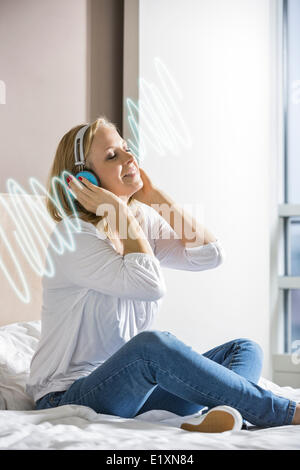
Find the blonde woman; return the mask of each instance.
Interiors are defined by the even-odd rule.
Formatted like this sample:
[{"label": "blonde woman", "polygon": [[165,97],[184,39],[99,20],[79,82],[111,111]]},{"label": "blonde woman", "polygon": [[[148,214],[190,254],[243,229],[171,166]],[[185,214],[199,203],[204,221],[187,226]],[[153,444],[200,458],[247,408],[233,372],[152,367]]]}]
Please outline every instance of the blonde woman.
[{"label": "blonde woman", "polygon": [[[169,332],[150,329],[158,312],[160,301],[166,290],[161,267],[192,271],[198,271],[216,268],[223,260],[222,246],[212,233],[183,211],[167,194],[155,185],[139,165],[114,124],[102,116],[86,128],[82,142],[86,169],[94,173],[102,186],[98,186],[85,179],[68,178],[70,190],[76,196],[75,205],[81,224],[81,231],[73,230],[75,250],[66,250],[60,254],[52,250],[51,255],[57,271],[54,277],[43,279],[42,333],[40,342],[31,364],[31,371],[27,389],[40,409],[70,404],[85,405],[100,413],[132,418],[151,409],[167,410],[181,416],[192,415],[207,406],[208,411],[195,424],[182,424],[182,428],[193,431],[217,432],[241,428],[241,418],[257,426],[277,426],[300,423],[300,406],[286,398],[277,396],[257,385],[262,369],[262,349],[254,341],[243,338],[232,340],[201,355]],[[49,177],[49,194],[53,196],[51,180],[65,171],[75,175],[77,171],[74,161],[74,140],[83,125],[72,128],[60,141]],[[47,204],[48,211],[57,223],[53,236],[57,230],[67,238],[67,229],[61,214],[49,197]],[[61,204],[70,221],[74,217],[64,187],[60,186],[57,191]],[[170,220],[165,220],[161,207],[172,209]],[[194,233],[194,239],[187,237],[185,233]]]}]

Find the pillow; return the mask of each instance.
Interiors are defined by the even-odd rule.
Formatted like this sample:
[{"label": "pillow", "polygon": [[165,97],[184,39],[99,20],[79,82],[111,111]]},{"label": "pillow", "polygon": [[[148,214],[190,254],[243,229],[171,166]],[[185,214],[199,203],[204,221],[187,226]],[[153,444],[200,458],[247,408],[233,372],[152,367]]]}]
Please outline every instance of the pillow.
[{"label": "pillow", "polygon": [[39,342],[41,331],[41,321],[32,321],[30,322],[22,322],[10,324],[0,327],[0,409],[15,410],[25,410],[34,409],[34,401],[26,392],[26,383],[29,377],[31,359],[37,348]]}]

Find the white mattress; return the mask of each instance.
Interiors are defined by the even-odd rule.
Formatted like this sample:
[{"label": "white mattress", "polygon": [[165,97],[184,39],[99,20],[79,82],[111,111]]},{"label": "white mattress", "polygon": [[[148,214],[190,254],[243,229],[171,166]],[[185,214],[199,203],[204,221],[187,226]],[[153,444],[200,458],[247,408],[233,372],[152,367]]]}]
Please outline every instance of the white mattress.
[{"label": "white mattress", "polygon": [[[288,426],[259,429],[253,427],[249,430],[211,434],[191,432],[180,429],[180,424],[185,421],[192,422],[200,413],[184,418],[163,410],[152,410],[131,419],[95,413],[91,408],[75,405],[67,405],[51,409],[34,411],[34,401],[24,392],[29,373],[30,362],[39,341],[41,328],[40,321],[10,324],[0,328],[0,450],[40,449],[125,450],[135,450],[223,449],[300,449],[300,426]],[[300,403],[300,390],[289,387],[281,387],[261,377],[259,385],[280,395]]]},{"label": "white mattress", "polygon": [[[234,449],[238,450],[257,449],[281,449],[300,450],[300,426],[285,426],[262,429],[253,427],[247,430],[214,434],[191,432],[180,429],[180,424],[188,419],[195,419],[198,414],[187,417],[180,417],[164,410],[155,410],[149,411],[133,419],[122,418],[110,415],[98,414],[88,407],[73,405],[67,405],[56,408],[36,411],[30,410],[26,411],[4,410],[0,411],[0,449],[65,449],[98,450],[163,449],[171,450],[178,449],[198,449],[207,450]],[[261,379],[261,385],[279,394],[300,402],[300,389],[296,390],[289,387],[280,387],[265,379]]]}]

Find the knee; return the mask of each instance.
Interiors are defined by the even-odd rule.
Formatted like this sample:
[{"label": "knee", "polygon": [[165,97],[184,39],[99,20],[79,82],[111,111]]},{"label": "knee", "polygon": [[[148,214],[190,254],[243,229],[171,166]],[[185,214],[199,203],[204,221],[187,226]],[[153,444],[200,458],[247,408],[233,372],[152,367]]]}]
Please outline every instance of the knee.
[{"label": "knee", "polygon": [[164,342],[171,336],[171,333],[167,332],[168,331],[150,330],[146,330],[139,333],[135,336],[135,340],[140,343],[144,346],[150,346],[155,345],[155,348],[156,347]]},{"label": "knee", "polygon": [[237,341],[242,349],[246,350],[254,356],[256,360],[260,360],[262,364],[264,355],[263,350],[260,345],[256,342],[250,339],[246,338],[241,338],[237,340]]},{"label": "knee", "polygon": [[140,341],[149,342],[153,342],[159,340],[159,341],[167,336],[171,335],[170,333],[166,331],[152,330],[144,330],[136,335],[135,338],[142,340]]}]

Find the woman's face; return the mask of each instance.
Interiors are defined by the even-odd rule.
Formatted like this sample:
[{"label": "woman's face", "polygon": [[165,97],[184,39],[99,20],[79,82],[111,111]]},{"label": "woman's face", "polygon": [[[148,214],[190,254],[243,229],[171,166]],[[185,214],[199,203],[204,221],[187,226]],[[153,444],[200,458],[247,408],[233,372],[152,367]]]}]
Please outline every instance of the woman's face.
[{"label": "woman's face", "polygon": [[[115,129],[106,126],[102,126],[96,131],[87,160],[87,167],[94,171],[100,179],[101,187],[112,192],[127,203],[130,196],[143,187],[143,182],[140,176],[139,167],[135,158],[128,150],[128,146]],[[130,176],[125,176],[129,173],[133,174]]]}]

